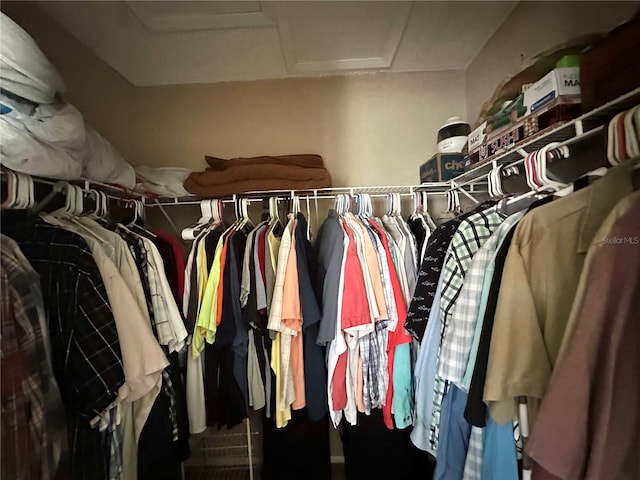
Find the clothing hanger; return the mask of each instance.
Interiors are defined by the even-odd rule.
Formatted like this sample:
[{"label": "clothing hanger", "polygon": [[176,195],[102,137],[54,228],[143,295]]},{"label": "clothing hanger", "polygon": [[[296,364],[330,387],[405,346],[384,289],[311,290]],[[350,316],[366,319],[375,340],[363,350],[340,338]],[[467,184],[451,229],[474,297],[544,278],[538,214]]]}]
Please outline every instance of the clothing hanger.
[{"label": "clothing hanger", "polygon": [[524,167],[520,165],[513,165],[509,166],[504,166],[500,173],[500,185],[503,192],[508,195],[518,195],[528,191],[529,190],[524,171]]},{"label": "clothing hanger", "polygon": [[20,209],[26,208],[29,202],[28,195],[28,188],[25,182],[25,178],[23,174],[14,171],[14,175],[16,179],[16,207]]},{"label": "clothing hanger", "polygon": [[248,213],[248,198],[242,198],[239,200],[239,204],[241,219],[241,221],[236,230],[241,230],[247,226],[253,227],[253,223],[252,223]]},{"label": "clothing hanger", "polygon": [[413,210],[410,218],[414,218],[421,214],[422,207],[421,203],[421,199],[420,192],[413,192],[412,198],[413,204]]},{"label": "clothing hanger", "polygon": [[625,117],[624,122],[625,135],[626,143],[625,147],[630,157],[635,157],[640,155],[640,125],[636,120],[636,124],[634,126],[634,118],[636,114],[640,115],[640,105],[630,109]]},{"label": "clothing hanger", "polygon": [[30,175],[22,174],[23,181],[26,187],[27,193],[27,203],[25,208],[32,209],[35,204],[35,189],[33,177]]},{"label": "clothing hanger", "polygon": [[71,212],[63,212],[58,218],[71,224],[72,224],[99,242],[104,245],[110,245],[110,242],[109,242],[81,222],[81,221],[77,218],[83,214],[84,204],[84,191],[79,187],[74,185],[70,185],[68,191],[72,192],[68,195],[73,199],[71,203]]},{"label": "clothing hanger", "polygon": [[569,185],[583,178],[603,175],[611,164],[608,159],[607,151],[609,147],[610,138],[604,138],[605,132],[601,132],[584,138],[581,142],[577,142],[567,145],[554,144],[547,152],[545,171],[546,175],[552,175],[554,180],[561,185]]},{"label": "clothing hanger", "polygon": [[306,196],[307,215],[307,219],[306,226],[307,224],[306,233],[306,237],[309,242],[311,242],[312,238],[311,230],[310,225],[311,218],[310,203],[309,195]]},{"label": "clothing hanger", "polygon": [[7,185],[5,191],[7,196],[0,206],[2,208],[13,208],[16,203],[17,193],[17,186],[16,188],[17,179],[14,174],[14,173],[9,170],[3,168],[2,173],[6,180]]},{"label": "clothing hanger", "polygon": [[271,234],[276,235],[284,231],[284,227],[279,217],[278,206],[278,197],[269,197],[269,224],[267,234]]},{"label": "clothing hanger", "polygon": [[195,240],[196,236],[196,232],[200,230],[211,223],[213,219],[213,213],[211,200],[202,200],[200,203],[201,216],[198,221],[194,224],[188,227],[184,228],[181,232],[181,236],[183,240]]},{"label": "clothing hanger", "polygon": [[131,199],[126,201],[129,208],[133,208],[133,219],[127,224],[118,223],[118,225],[131,233],[141,237],[157,237],[156,234],[144,227],[144,215],[145,217],[144,204],[139,199]]}]

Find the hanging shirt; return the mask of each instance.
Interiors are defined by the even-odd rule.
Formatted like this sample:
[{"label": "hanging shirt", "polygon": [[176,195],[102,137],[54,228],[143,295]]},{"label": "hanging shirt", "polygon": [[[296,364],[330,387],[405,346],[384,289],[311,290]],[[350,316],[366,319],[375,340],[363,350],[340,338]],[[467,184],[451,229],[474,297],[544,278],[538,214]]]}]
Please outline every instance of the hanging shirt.
[{"label": "hanging shirt", "polygon": [[282,320],[283,324],[296,333],[292,335],[284,334],[290,354],[290,372],[282,373],[291,380],[288,386],[288,394],[285,403],[290,405],[292,409],[297,410],[306,407],[304,368],[304,360],[302,330],[303,320],[299,286],[298,266],[296,246],[295,230],[297,226],[297,220],[292,218],[293,224],[291,228],[291,245],[288,257],[283,289]]},{"label": "hanging shirt", "polygon": [[271,310],[275,285],[278,255],[281,239],[274,234],[271,228],[266,231],[265,240],[266,244],[265,253],[266,256],[265,261],[265,280],[267,299],[267,310],[269,314]]},{"label": "hanging shirt", "polygon": [[247,235],[247,247],[244,252],[242,266],[241,294],[240,298],[242,307],[246,306],[250,291],[250,263],[253,259],[254,249],[248,247],[253,246],[255,236],[266,224],[264,222],[259,224]]},{"label": "hanging shirt", "polygon": [[167,280],[161,256],[155,245],[149,239],[141,238],[147,251],[148,265],[151,276],[152,299],[156,299],[156,305],[154,305],[154,314],[156,318],[156,327],[158,330],[165,329],[167,333],[161,337],[160,343],[168,346],[169,352],[179,352],[184,347],[188,333],[185,328],[183,319]]},{"label": "hanging shirt", "polygon": [[[454,235],[446,255],[442,273],[444,280],[440,305],[442,318],[441,331],[441,339],[446,335],[452,313],[463,283],[465,275],[475,254],[481,246],[493,233],[504,220],[506,216],[493,207],[487,210],[476,213],[463,220]],[[433,420],[434,434],[438,436],[440,425],[440,406],[446,387],[445,381],[437,376],[435,386]]]},{"label": "hanging shirt", "polygon": [[[397,325],[398,317],[387,259],[385,250],[380,239],[371,227],[367,223],[367,230],[370,238],[375,245],[383,291],[388,320],[381,319],[375,323],[376,332],[372,334],[369,342],[365,342],[366,336],[361,343],[362,356],[369,359],[368,371],[371,378],[370,382],[372,386],[370,391],[371,401],[371,408],[378,408],[385,404],[389,380],[388,375],[388,356],[387,352],[389,325]],[[372,387],[375,382],[376,388]]]},{"label": "hanging shirt", "polygon": [[396,216],[394,218],[406,240],[405,256],[413,262],[406,267],[406,271],[408,279],[410,297],[407,301],[408,304],[414,292],[417,280],[418,268],[418,257],[416,240],[408,225],[401,216]]},{"label": "hanging shirt", "polygon": [[[370,414],[371,409],[381,405],[381,400],[386,394],[386,382],[383,387],[384,393],[380,394],[378,374],[379,370],[378,364],[380,360],[381,351],[386,353],[386,336],[380,349],[377,331],[385,329],[389,318],[383,285],[383,273],[378,260],[378,253],[374,244],[375,236],[368,227],[358,220],[352,224],[361,231],[364,244],[367,264],[373,293],[378,313],[373,319],[377,322],[374,326],[376,331],[364,335],[359,338],[360,356],[358,372],[362,369],[362,382],[358,378],[358,385],[362,385],[362,409],[364,413]],[[376,325],[382,321],[386,324],[383,326]]]},{"label": "hanging shirt", "polygon": [[[395,385],[406,384],[406,378],[401,382],[397,382],[394,376],[394,361],[396,350],[396,346],[406,343],[410,343],[411,339],[404,331],[403,327],[399,323],[393,328],[389,327],[390,332],[388,336],[387,353],[388,351],[388,377],[390,380],[388,385],[386,401],[383,407],[383,415],[385,423],[388,429],[393,429],[393,424],[392,411]],[[398,318],[405,318],[406,314],[406,305],[403,297],[399,280],[392,259],[386,232],[380,226],[377,222],[372,219],[369,223],[377,233],[385,249],[388,269],[390,273],[390,279],[394,294],[394,300]],[[412,379],[408,379],[410,385]],[[404,387],[402,393],[407,390]]]},{"label": "hanging shirt", "polygon": [[450,319],[449,325],[442,340],[438,366],[438,376],[461,386],[468,359],[478,316],[479,306],[483,288],[485,271],[487,271],[487,266],[504,237],[524,215],[525,212],[518,212],[505,220],[481,247],[473,257],[470,267],[464,277],[464,282]]},{"label": "hanging shirt", "polygon": [[382,217],[381,224],[391,238],[389,242],[389,247],[395,251],[395,255],[394,264],[401,287],[405,304],[409,303],[411,296],[410,291],[409,276],[407,270],[411,271],[413,268],[411,256],[406,247],[407,240],[394,218],[386,215]]},{"label": "hanging shirt", "polygon": [[255,236],[256,240],[255,245],[253,262],[254,268],[254,279],[256,287],[256,307],[258,310],[267,309],[266,277],[265,250],[265,240],[267,227],[266,225],[259,228]]},{"label": "hanging shirt", "polygon": [[186,264],[180,241],[174,236],[162,231],[154,230],[154,234],[160,239],[170,245],[173,252],[173,258],[175,262],[177,277],[177,292],[178,298],[182,298],[184,294],[185,278],[185,270]]},{"label": "hanging shirt", "polygon": [[345,268],[349,243],[349,237],[345,235],[340,224],[340,219],[336,218],[338,227],[341,233],[342,249],[343,254],[340,263],[338,283],[337,313],[338,317],[334,324],[334,334],[328,345],[327,354],[328,376],[327,394],[330,401],[329,410],[330,416],[335,427],[337,428],[343,416],[343,410],[346,406],[347,402],[347,383],[346,379],[347,373],[347,358],[346,354],[348,347],[342,329],[342,324],[341,320],[342,314],[345,279]]},{"label": "hanging shirt", "polygon": [[418,255],[416,268],[418,271],[424,259],[429,237],[431,236],[431,231],[425,219],[422,215],[417,215],[413,214],[407,219],[407,223],[415,238]]},{"label": "hanging shirt", "polygon": [[169,363],[152,331],[150,321],[141,312],[137,302],[117,268],[96,239],[78,227],[51,216],[47,216],[44,220],[78,234],[87,242],[103,280],[116,324],[122,355],[122,361],[125,377],[125,382],[119,390],[118,400],[122,402],[131,402],[139,399],[160,384],[162,376],[161,372]]},{"label": "hanging shirt", "polygon": [[429,239],[422,264],[419,272],[416,287],[408,311],[405,327],[417,340],[422,340],[434,299],[435,292],[441,273],[447,250],[452,238],[462,220],[478,211],[495,204],[494,200],[481,204],[473,210],[460,215],[435,229]]},{"label": "hanging shirt", "polygon": [[[281,239],[277,241],[274,236],[270,241],[279,246],[277,257],[272,253],[272,260],[276,265],[276,274],[268,325],[269,330],[275,333],[275,337],[273,341],[271,365],[275,373],[276,381],[276,425],[283,428],[291,418],[289,398],[291,398],[293,389],[293,380],[290,368],[290,336],[296,334],[295,330],[289,328],[282,321],[283,298],[285,278],[292,241],[292,229],[296,225],[292,219],[286,226]],[[283,342],[282,338],[283,332],[288,338]]]},{"label": "hanging shirt", "polygon": [[[611,169],[592,185],[537,209],[524,217],[518,225],[505,264],[495,317],[484,394],[484,398],[496,422],[502,423],[513,418],[516,412],[516,397],[526,396],[531,425],[535,420],[538,405],[545,392],[559,353],[571,307],[570,300],[575,296],[586,253],[595,233],[618,201],[633,191],[632,176],[633,162],[625,162]],[[539,258],[553,258],[553,261],[540,262]],[[545,312],[543,319],[538,312]]]},{"label": "hanging shirt", "polygon": [[318,263],[318,275],[316,283],[316,290],[320,298],[322,307],[322,314],[317,341],[318,345],[326,345],[335,338],[336,326],[339,316],[339,310],[341,291],[339,287],[344,249],[343,241],[344,233],[339,223],[338,216],[335,210],[330,210],[328,216],[319,229],[314,247]]},{"label": "hanging shirt", "polygon": [[240,300],[242,264],[241,260],[246,247],[247,235],[242,231],[236,231],[229,237],[229,246],[227,250],[228,261],[230,264],[229,284],[225,287],[229,292],[229,299],[232,307],[228,310],[235,327],[235,334],[233,338],[232,348],[233,354],[233,373],[235,380],[239,387],[244,399],[244,405],[248,406],[248,382],[247,373],[248,351],[248,326],[244,324]]},{"label": "hanging shirt", "polygon": [[0,339],[2,358],[1,368],[2,426],[2,463],[3,473],[11,478],[29,478],[32,474],[39,478],[53,478],[65,474],[66,465],[69,460],[67,429],[61,394],[54,376],[51,360],[51,349],[39,278],[14,241],[2,234],[0,281],[2,335]]},{"label": "hanging shirt", "polygon": [[193,333],[192,344],[192,355],[197,357],[203,351],[205,341],[211,344],[214,340],[217,327],[216,320],[216,312],[218,304],[219,288],[222,277],[222,269],[221,260],[223,251],[224,239],[224,235],[221,235],[218,240],[211,269],[208,276],[196,325]]},{"label": "hanging shirt", "polygon": [[90,429],[89,422],[97,412],[102,412],[116,399],[118,390],[125,380],[116,325],[107,298],[107,294],[98,269],[86,243],[78,236],[59,227],[49,225],[40,218],[31,217],[23,211],[2,211],[2,232],[17,242],[23,253],[39,276],[51,342],[52,360],[55,375],[61,390],[74,452],[72,459],[72,471],[77,469],[90,475],[104,475],[106,467],[103,461],[89,462],[92,458],[102,459],[102,440],[100,433]]},{"label": "hanging shirt", "polygon": [[187,258],[185,269],[185,285],[182,300],[182,311],[185,318],[185,326],[188,332],[193,332],[197,318],[198,301],[197,292],[198,286],[197,282],[198,272],[198,263],[197,258],[198,244],[206,233],[201,233],[194,241],[191,249]]},{"label": "hanging shirt", "polygon": [[[346,403],[344,407],[345,417],[350,424],[355,425],[357,420],[358,370],[359,347],[358,343],[360,336],[373,332],[373,319],[374,315],[371,309],[376,307],[370,304],[364,272],[364,266],[358,253],[359,247],[363,256],[363,245],[358,242],[359,238],[350,227],[347,218],[340,218],[341,225],[348,240],[344,270],[344,281],[342,301],[341,330],[347,344],[347,350],[338,360],[341,369],[341,362],[346,362]],[[342,382],[341,378],[336,380]]]},{"label": "hanging shirt", "polygon": [[[640,333],[638,314],[640,310],[640,295],[638,241],[640,237],[640,192],[635,192],[620,201],[609,215],[593,238],[589,249],[570,321],[572,333],[555,369],[526,449],[536,463],[534,477],[542,480],[580,478],[591,480],[603,478],[630,479],[640,478],[638,426],[640,422],[640,391],[637,380],[640,363],[638,344]],[[557,435],[558,431],[563,433],[561,440]]]},{"label": "hanging shirt", "polygon": [[301,302],[303,322],[305,395],[307,411],[312,421],[317,421],[325,417],[328,410],[326,393],[327,375],[326,366],[324,358],[324,349],[316,343],[317,336],[322,315],[313,287],[313,281],[316,277],[316,261],[312,247],[307,235],[308,222],[302,214],[298,213],[296,217],[297,221],[295,232],[295,243],[298,272],[299,292]]},{"label": "hanging shirt", "polygon": [[433,401],[435,381],[437,369],[437,355],[440,338],[440,311],[439,304],[441,296],[442,277],[438,282],[434,298],[433,307],[430,312],[425,335],[418,356],[415,368],[415,386],[416,411],[411,438],[413,444],[418,448],[429,453],[435,457],[437,453],[438,446],[432,431]]}]

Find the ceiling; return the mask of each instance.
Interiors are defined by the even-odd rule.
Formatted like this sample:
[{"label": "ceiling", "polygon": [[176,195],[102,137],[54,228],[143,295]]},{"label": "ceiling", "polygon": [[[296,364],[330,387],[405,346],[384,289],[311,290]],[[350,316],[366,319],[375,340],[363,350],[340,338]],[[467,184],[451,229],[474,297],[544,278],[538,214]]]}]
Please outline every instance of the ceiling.
[{"label": "ceiling", "polygon": [[38,1],[39,6],[95,53],[134,85],[147,86],[328,75],[376,71],[407,72],[465,70],[492,35],[506,19],[517,3],[513,1],[484,2],[378,1],[305,1],[271,2],[249,1],[110,1],[98,2],[72,1]]}]

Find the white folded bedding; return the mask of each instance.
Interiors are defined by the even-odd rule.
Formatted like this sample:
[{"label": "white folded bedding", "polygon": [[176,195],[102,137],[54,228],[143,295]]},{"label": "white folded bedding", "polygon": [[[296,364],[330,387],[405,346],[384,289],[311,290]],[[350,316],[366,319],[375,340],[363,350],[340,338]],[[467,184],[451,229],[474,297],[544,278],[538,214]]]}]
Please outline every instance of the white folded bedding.
[{"label": "white folded bedding", "polygon": [[190,170],[184,168],[172,167],[155,168],[146,166],[136,166],[135,170],[139,183],[136,190],[154,193],[161,196],[178,197],[191,195],[183,186],[184,181],[191,172]]}]

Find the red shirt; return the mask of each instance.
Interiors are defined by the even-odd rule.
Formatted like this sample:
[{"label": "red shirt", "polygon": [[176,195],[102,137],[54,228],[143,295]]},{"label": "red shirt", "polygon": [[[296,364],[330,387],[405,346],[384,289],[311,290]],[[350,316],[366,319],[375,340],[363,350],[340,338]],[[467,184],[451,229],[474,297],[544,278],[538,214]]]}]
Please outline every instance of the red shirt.
[{"label": "red shirt", "polygon": [[184,293],[185,273],[185,267],[186,265],[184,253],[180,241],[175,237],[165,232],[155,230],[154,232],[158,237],[171,245],[174,255],[176,264],[179,300],[181,299]]}]

